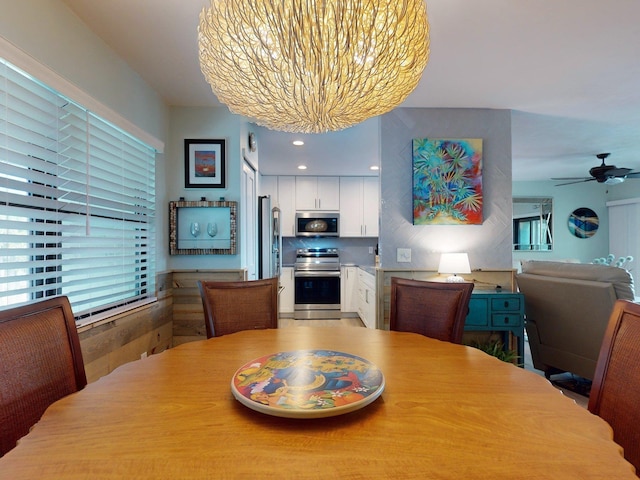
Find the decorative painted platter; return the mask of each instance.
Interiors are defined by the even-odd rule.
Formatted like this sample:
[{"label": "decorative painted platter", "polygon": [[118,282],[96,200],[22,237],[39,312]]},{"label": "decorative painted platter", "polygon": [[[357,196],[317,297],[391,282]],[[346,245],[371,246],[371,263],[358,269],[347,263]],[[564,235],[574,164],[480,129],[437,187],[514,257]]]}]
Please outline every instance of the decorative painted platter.
[{"label": "decorative painted platter", "polygon": [[251,361],[239,368],[234,375],[231,382],[232,393],[238,401],[249,408],[268,415],[293,418],[319,418],[340,415],[360,409],[376,400],[384,390],[385,382],[382,372],[368,360],[351,354],[327,350],[297,350],[266,355]]}]

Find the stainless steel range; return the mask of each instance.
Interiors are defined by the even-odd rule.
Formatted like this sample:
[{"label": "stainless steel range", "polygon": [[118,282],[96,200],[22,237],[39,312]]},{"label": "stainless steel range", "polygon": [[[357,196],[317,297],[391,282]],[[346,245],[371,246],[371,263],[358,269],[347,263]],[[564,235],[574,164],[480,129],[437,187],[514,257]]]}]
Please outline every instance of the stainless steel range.
[{"label": "stainless steel range", "polygon": [[340,318],[341,309],[340,261],[337,248],[305,248],[296,250],[296,260],[294,266],[294,292],[295,296],[294,319],[333,319]]}]

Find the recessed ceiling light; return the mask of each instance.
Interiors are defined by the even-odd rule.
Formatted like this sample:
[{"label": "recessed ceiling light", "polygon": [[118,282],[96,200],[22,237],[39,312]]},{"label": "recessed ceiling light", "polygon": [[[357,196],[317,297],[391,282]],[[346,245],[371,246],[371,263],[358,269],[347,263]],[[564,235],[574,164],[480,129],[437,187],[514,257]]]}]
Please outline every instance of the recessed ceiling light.
[{"label": "recessed ceiling light", "polygon": [[304,141],[300,140],[295,140],[291,143],[293,143],[293,145],[298,146],[302,146],[304,145]]},{"label": "recessed ceiling light", "polygon": [[379,170],[379,166],[375,165],[369,166],[370,170],[374,171],[378,171]]},{"label": "recessed ceiling light", "polygon": [[300,170],[306,170],[307,168],[307,166],[305,165],[299,165],[297,168]]}]

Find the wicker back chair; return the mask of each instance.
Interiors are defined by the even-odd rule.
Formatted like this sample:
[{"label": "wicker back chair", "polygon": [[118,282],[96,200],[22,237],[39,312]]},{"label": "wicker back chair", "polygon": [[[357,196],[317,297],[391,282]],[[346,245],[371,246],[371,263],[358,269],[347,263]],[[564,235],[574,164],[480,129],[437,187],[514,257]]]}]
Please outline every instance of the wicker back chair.
[{"label": "wicker back chair", "polygon": [[82,355],[74,317],[67,297],[61,296],[0,312],[0,457],[12,449],[20,438],[27,434],[32,426],[37,423],[47,407],[59,399],[84,388],[87,383]]},{"label": "wicker back chair", "polygon": [[613,430],[614,440],[623,447],[625,458],[636,467],[636,472],[640,475],[640,305],[624,300],[616,300],[604,337],[592,384],[588,406],[589,411],[599,416],[608,422]]},{"label": "wicker back chair", "polygon": [[251,281],[230,282],[198,281],[198,285],[202,298],[207,338],[228,334],[243,330],[277,328],[278,322],[278,278],[271,278]]},{"label": "wicker back chair", "polygon": [[468,307],[474,284],[465,282],[459,283],[450,283],[432,282],[392,277],[391,282],[390,313],[390,330],[419,333],[432,338],[459,344],[462,340],[465,320],[468,313]]}]

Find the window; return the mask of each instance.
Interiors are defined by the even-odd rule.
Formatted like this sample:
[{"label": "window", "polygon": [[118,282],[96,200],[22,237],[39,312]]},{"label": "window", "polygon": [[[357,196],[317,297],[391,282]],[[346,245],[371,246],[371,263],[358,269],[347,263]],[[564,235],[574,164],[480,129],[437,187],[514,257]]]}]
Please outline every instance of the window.
[{"label": "window", "polygon": [[513,197],[513,250],[542,251],[551,251],[553,246],[552,227],[552,213],[553,203],[552,198],[542,197]]},{"label": "window", "polygon": [[155,293],[155,150],[0,58],[0,308],[14,306],[50,296],[67,295],[78,318],[85,318],[107,310],[151,298]]}]

